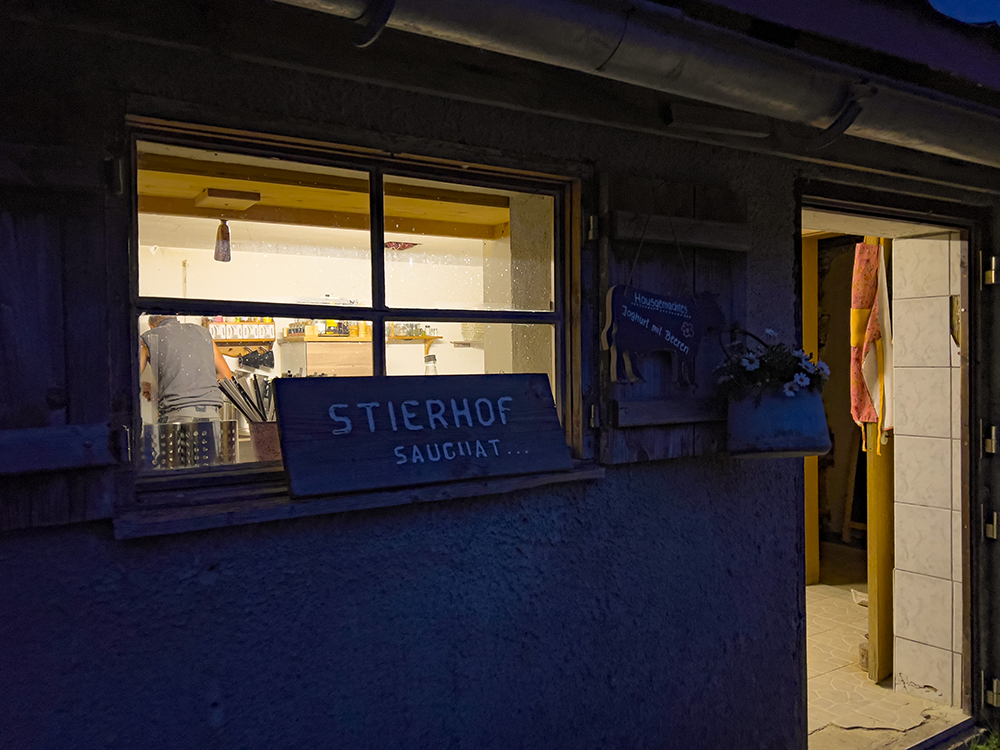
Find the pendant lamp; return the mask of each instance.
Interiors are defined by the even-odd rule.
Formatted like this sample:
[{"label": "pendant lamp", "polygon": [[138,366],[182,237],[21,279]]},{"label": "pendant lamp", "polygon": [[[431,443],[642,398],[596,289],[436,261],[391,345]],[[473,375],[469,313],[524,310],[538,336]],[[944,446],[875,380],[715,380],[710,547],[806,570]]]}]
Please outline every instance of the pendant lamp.
[{"label": "pendant lamp", "polygon": [[225,219],[221,219],[219,229],[218,227],[215,249],[214,260],[221,262],[229,262],[231,258],[230,230]]}]

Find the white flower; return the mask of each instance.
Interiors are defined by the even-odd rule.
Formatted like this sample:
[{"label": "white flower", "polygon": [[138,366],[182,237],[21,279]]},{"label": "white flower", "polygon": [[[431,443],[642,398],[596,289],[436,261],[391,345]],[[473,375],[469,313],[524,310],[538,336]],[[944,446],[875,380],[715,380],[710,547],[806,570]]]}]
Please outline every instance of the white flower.
[{"label": "white flower", "polygon": [[823,361],[819,361],[816,365],[816,368],[824,380],[828,379],[830,375],[830,370],[827,364]]},{"label": "white flower", "polygon": [[800,365],[805,372],[811,374],[816,371],[816,366],[812,360],[812,356],[804,352],[804,350],[794,350],[793,355],[799,359]]},{"label": "white flower", "polygon": [[757,356],[752,353],[747,353],[747,355],[741,359],[742,366],[748,371],[752,371],[758,369],[760,366],[760,362]]},{"label": "white flower", "polygon": [[809,376],[804,373],[796,373],[794,376],[794,383],[801,387],[807,387],[810,382]]},{"label": "white flower", "polygon": [[784,384],[783,389],[784,394],[788,397],[794,397],[795,395],[796,386],[794,382],[789,382]]}]

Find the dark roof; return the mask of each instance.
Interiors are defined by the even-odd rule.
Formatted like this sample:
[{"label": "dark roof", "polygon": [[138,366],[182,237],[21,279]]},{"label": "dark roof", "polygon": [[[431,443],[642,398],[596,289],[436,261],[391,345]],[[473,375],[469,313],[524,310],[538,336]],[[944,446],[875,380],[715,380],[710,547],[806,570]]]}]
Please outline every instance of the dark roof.
[{"label": "dark roof", "polygon": [[926,0],[655,0],[662,4],[679,8],[690,16],[728,27],[771,42],[795,48],[882,74],[886,74],[996,106],[1000,101],[1000,26],[994,22],[975,24],[966,23],[939,12]]}]

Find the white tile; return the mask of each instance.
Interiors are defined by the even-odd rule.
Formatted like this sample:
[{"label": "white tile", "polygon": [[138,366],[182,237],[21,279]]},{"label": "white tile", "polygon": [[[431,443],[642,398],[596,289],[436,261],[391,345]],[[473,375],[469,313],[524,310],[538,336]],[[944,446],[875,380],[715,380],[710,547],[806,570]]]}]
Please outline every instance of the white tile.
[{"label": "white tile", "polygon": [[952,699],[953,656],[951,651],[936,648],[897,637],[895,641],[894,666],[894,682],[896,692],[902,692],[941,703],[950,704]]},{"label": "white tile", "polygon": [[895,565],[897,570],[944,578],[952,578],[952,558],[951,553],[952,537],[951,510],[902,504],[896,504],[894,509]]},{"label": "white tile", "polygon": [[948,650],[952,647],[952,584],[950,580],[896,570],[894,580],[894,634],[902,638]]},{"label": "white tile", "polygon": [[961,707],[962,701],[962,688],[963,684],[962,665],[962,653],[952,653],[953,664],[952,677],[952,705],[956,707]]},{"label": "white tile", "polygon": [[952,610],[953,614],[952,634],[952,650],[957,653],[962,653],[963,635],[963,615],[962,584],[959,582],[953,582]]},{"label": "white tile", "polygon": [[953,581],[962,582],[963,558],[962,531],[962,515],[961,511],[952,511],[951,528],[951,577]]},{"label": "white tile", "polygon": [[896,367],[894,374],[894,382],[895,434],[914,436],[951,438],[951,368],[906,368]]},{"label": "white tile", "polygon": [[893,244],[893,295],[894,299],[934,296],[947,296],[950,292],[950,274],[949,267],[950,245],[946,237],[942,239],[924,239],[896,240]]},{"label": "white tile", "polygon": [[952,459],[951,464],[952,478],[951,501],[953,510],[962,510],[962,447],[961,440],[952,439]]},{"label": "white tile", "polygon": [[950,294],[955,295],[961,295],[962,277],[967,271],[962,264],[966,262],[965,243],[960,238],[960,233],[951,233],[949,236],[950,257],[949,261],[950,273]]},{"label": "white tile", "polygon": [[941,508],[952,508],[953,476],[952,463],[954,452],[949,440],[942,438],[927,438],[899,435],[895,438],[894,453],[894,496],[896,502]]},{"label": "white tile", "polygon": [[951,373],[951,436],[957,440],[962,437],[962,402],[961,398],[962,394],[962,373],[960,368],[952,368]]},{"label": "white tile", "polygon": [[951,367],[950,304],[948,297],[928,297],[911,299],[896,299],[893,305],[893,359],[896,367]]}]

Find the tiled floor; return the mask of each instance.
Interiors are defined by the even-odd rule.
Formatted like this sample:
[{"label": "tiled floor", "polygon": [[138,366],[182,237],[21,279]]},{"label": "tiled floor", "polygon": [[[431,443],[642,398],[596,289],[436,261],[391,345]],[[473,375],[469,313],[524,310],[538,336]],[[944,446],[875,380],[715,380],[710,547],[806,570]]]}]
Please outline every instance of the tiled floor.
[{"label": "tiled floor", "polygon": [[[830,585],[819,584],[806,588],[808,700],[808,727],[810,735],[831,724],[842,728],[885,729],[901,732],[915,728],[930,720],[946,719],[953,723],[965,719],[961,711],[930,701],[893,691],[891,678],[879,684],[873,684],[859,667],[859,645],[866,639],[868,610],[853,601],[850,585]],[[865,584],[856,584],[854,588],[864,590]]]}]

